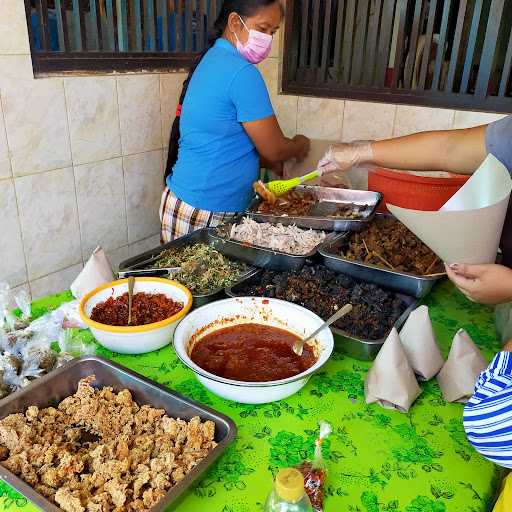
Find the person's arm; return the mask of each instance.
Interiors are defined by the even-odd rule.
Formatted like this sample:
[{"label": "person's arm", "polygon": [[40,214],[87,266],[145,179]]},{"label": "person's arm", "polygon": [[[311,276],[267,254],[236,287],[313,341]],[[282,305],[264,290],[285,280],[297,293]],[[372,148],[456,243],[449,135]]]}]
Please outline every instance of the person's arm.
[{"label": "person's arm", "polygon": [[449,278],[466,297],[472,301],[484,304],[493,305],[507,302],[512,300],[512,270],[505,266],[494,264],[472,265],[455,263],[446,267],[447,274]]},{"label": "person's arm", "polygon": [[284,136],[275,115],[273,115],[264,119],[242,123],[245,130],[253,142],[261,158],[272,164],[289,160],[295,158],[302,161],[308,154],[310,147],[310,142],[308,138],[302,135],[297,135],[291,139]]},{"label": "person's arm", "polygon": [[486,143],[485,139],[486,125],[468,129],[424,132],[397,138],[364,143],[333,144],[319,164],[319,168],[324,168],[326,172],[332,172],[337,170],[344,171],[354,166],[368,164],[396,169],[423,171],[447,171],[470,174],[479,166],[486,156]]}]

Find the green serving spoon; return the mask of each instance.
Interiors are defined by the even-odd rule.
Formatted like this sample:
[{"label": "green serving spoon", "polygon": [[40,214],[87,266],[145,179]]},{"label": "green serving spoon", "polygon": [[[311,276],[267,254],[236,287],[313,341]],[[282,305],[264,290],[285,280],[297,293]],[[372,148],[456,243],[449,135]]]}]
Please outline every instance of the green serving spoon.
[{"label": "green serving spoon", "polygon": [[315,170],[301,177],[298,177],[286,180],[276,180],[266,183],[265,185],[268,190],[277,197],[281,196],[285,194],[297,186],[314,179],[319,177],[323,174],[319,170]]}]

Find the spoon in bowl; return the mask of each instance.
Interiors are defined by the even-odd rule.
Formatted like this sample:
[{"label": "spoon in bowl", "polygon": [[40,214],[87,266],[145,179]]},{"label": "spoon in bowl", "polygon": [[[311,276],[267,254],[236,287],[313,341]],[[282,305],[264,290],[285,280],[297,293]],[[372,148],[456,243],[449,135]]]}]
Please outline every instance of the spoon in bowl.
[{"label": "spoon in bowl", "polygon": [[131,276],[128,279],[128,326],[131,325],[132,319],[132,312],[133,292],[135,280],[135,277]]},{"label": "spoon in bowl", "polygon": [[322,330],[328,327],[333,323],[340,319],[351,311],[353,308],[352,304],[346,304],[339,310],[329,318],[318,328],[310,335],[306,338],[298,341],[294,343],[293,348],[294,353],[298,355],[298,356],[302,356],[304,344],[310,341],[316,337]]}]

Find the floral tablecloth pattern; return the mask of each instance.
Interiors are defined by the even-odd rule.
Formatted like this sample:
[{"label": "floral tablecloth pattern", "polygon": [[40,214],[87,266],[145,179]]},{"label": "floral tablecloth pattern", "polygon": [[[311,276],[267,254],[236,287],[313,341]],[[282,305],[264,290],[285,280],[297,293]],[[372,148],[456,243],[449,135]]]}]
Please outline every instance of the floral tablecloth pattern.
[{"label": "floral tablecloth pattern", "polygon": [[[421,384],[423,392],[408,414],[385,410],[374,404],[365,405],[363,383],[370,364],[349,358],[337,350],[319,374],[315,374],[302,391],[288,399],[272,404],[256,406],[229,402],[209,393],[179,361],[170,346],[156,352],[137,356],[115,355],[97,345],[98,353],[230,416],[237,424],[239,432],[236,442],[176,508],[176,512],[259,512],[272,484],[273,475],[278,468],[294,465],[312,455],[318,420],[323,419],[332,423],[333,432],[323,447],[328,470],[324,512],[489,512],[501,474],[500,470],[477,454],[467,442],[462,425],[462,405],[445,403],[435,380]],[[499,347],[496,341],[491,309],[468,302],[448,281],[438,285],[426,300],[441,347],[446,355],[453,335],[460,326],[466,328],[489,360]],[[37,509],[22,496],[0,480],[0,510],[31,512]],[[35,314],[41,314],[72,297],[67,293],[34,302]],[[82,335],[93,343],[91,334],[84,330]]]}]

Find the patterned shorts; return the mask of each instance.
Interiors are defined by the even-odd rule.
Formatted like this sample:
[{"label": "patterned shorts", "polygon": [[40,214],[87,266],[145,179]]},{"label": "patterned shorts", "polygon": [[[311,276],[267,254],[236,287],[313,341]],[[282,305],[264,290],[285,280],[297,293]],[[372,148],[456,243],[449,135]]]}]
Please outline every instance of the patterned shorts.
[{"label": "patterned shorts", "polygon": [[165,243],[202,228],[207,227],[214,227],[229,219],[234,214],[231,212],[214,212],[195,208],[179,199],[166,187],[163,192],[159,212],[161,224],[161,242]]}]

